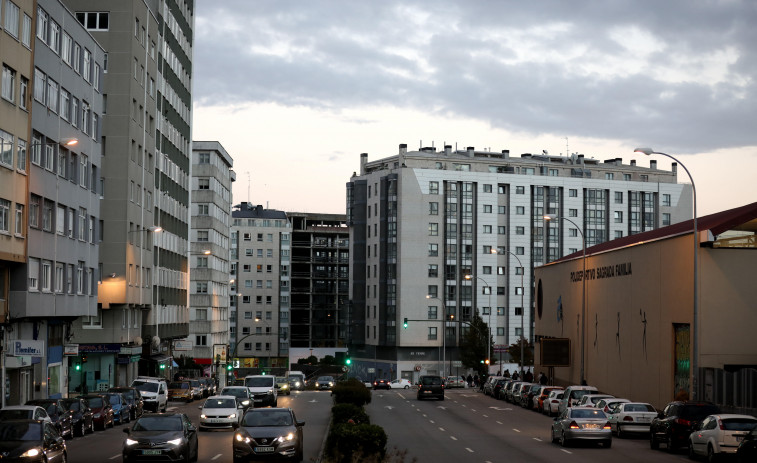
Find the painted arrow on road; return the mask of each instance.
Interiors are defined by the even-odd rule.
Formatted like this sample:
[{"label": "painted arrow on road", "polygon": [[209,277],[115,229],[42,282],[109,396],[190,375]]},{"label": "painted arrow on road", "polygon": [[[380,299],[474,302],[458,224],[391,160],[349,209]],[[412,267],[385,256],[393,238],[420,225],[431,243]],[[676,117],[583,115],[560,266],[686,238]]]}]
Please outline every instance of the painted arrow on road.
[{"label": "painted arrow on road", "polygon": [[394,408],[393,406],[388,405],[384,407],[388,409],[390,410]]},{"label": "painted arrow on road", "polygon": [[497,410],[503,411],[501,410],[510,411],[513,409],[511,408],[505,408],[495,407],[493,406],[488,408],[492,409]]}]

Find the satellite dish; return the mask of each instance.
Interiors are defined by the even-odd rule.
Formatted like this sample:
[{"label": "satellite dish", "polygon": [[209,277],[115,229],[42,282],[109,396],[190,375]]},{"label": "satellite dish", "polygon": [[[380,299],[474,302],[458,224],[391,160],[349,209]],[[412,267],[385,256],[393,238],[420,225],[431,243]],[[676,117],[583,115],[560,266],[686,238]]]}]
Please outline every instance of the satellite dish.
[{"label": "satellite dish", "polygon": [[161,342],[161,340],[158,336],[154,336],[152,339],[152,346],[156,348],[160,346]]},{"label": "satellite dish", "polygon": [[141,336],[136,336],[134,339],[134,344],[138,346],[140,346],[143,344],[143,340]]}]

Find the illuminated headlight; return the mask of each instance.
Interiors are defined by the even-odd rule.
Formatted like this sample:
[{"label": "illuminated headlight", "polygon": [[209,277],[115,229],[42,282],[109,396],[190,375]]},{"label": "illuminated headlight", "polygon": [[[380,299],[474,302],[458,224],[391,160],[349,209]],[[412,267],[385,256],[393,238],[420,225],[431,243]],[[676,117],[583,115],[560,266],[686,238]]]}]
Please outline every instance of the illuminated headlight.
[{"label": "illuminated headlight", "polygon": [[315,384],[316,389],[317,388],[321,386],[320,385],[317,381]]},{"label": "illuminated headlight", "polygon": [[329,382],[329,386],[332,387],[333,387],[333,382]]},{"label": "illuminated headlight", "polygon": [[281,386],[281,389],[287,389],[290,387],[286,384],[285,384]]},{"label": "illuminated headlight", "polygon": [[302,386],[301,385],[301,384],[298,380],[296,383],[295,381],[295,386],[298,387]]},{"label": "illuminated headlight", "polygon": [[168,444],[175,446],[177,446],[181,445],[182,441],[181,437],[177,439],[175,439],[167,441]]},{"label": "illuminated headlight", "polygon": [[269,389],[267,392],[268,395],[272,395],[274,393],[274,389]]},{"label": "illuminated headlight", "polygon": [[129,446],[135,445],[138,444],[138,441],[130,438],[127,438],[125,442],[126,445]]},{"label": "illuminated headlight", "polygon": [[234,413],[229,415],[228,414],[228,419],[234,419],[238,416]]},{"label": "illuminated headlight", "polygon": [[204,414],[201,414],[200,417],[201,419],[205,419],[208,417]]},{"label": "illuminated headlight", "polygon": [[290,433],[285,436],[280,436],[276,439],[278,442],[282,442],[289,441],[293,440],[295,437],[294,433]]},{"label": "illuminated headlight", "polygon": [[250,403],[249,400],[244,400],[240,403],[244,406],[249,406]]},{"label": "illuminated headlight", "polygon": [[250,443],[251,439],[247,436],[242,435],[241,433],[237,433],[236,435],[235,433],[235,440],[239,442],[241,442]]},{"label": "illuminated headlight", "polygon": [[38,456],[42,452],[37,448],[31,448],[22,454],[21,457],[34,457]]}]

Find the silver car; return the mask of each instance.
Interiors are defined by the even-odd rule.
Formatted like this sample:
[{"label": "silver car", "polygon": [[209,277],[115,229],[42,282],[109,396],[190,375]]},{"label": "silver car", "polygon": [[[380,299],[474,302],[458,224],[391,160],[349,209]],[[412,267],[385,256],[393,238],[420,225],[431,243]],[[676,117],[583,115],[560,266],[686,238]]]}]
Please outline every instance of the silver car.
[{"label": "silver car", "polygon": [[610,448],[612,441],[612,431],[606,415],[603,411],[593,408],[570,408],[563,411],[553,421],[551,432],[551,438],[552,442],[559,442],[563,447],[567,447],[570,442],[580,440],[588,440],[601,442],[605,448]]}]

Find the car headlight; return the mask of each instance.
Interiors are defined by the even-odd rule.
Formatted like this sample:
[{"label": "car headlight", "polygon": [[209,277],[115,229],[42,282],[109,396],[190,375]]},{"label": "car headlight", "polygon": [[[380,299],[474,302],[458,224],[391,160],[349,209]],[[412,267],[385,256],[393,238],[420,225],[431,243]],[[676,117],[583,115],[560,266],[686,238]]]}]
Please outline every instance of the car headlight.
[{"label": "car headlight", "polygon": [[22,454],[21,457],[34,457],[40,455],[41,452],[39,448],[31,448]]},{"label": "car headlight", "polygon": [[125,445],[130,446],[138,444],[138,441],[130,438],[126,438],[125,443]]},{"label": "car headlight", "polygon": [[318,387],[320,387],[319,383],[317,381],[315,384],[316,389]]},{"label": "car headlight", "polygon": [[281,389],[288,389],[289,386],[285,384],[282,386],[281,385]]},{"label": "car headlight", "polygon": [[248,406],[250,403],[250,401],[248,400],[244,400],[240,403],[244,406]]},{"label": "car headlight", "polygon": [[182,439],[180,438],[176,438],[178,439],[175,439],[167,441],[167,443],[174,446],[178,446],[181,445],[182,441]]},{"label": "car headlight", "polygon": [[101,417],[102,415],[100,413],[96,413],[93,415],[94,416],[92,417],[97,419]]},{"label": "car headlight", "polygon": [[329,382],[329,386],[332,387],[333,387],[333,382]]},{"label": "car headlight", "polygon": [[301,384],[298,380],[296,383],[295,381],[295,386],[298,387],[302,386],[301,385]]},{"label": "car headlight", "polygon": [[269,389],[267,392],[268,395],[272,395],[274,393],[274,389]]},{"label": "car headlight", "polygon": [[200,417],[201,419],[205,419],[207,418],[205,414],[201,414]]},{"label": "car headlight", "polygon": [[231,413],[233,414],[228,415],[228,419],[234,419],[238,416],[235,413]]},{"label": "car headlight", "polygon": [[251,439],[247,436],[244,435],[240,433],[236,433],[235,436],[235,440],[239,442],[251,443]]},{"label": "car headlight", "polygon": [[280,436],[276,439],[278,442],[282,442],[289,441],[293,440],[295,437],[294,433],[289,433],[285,436]]}]

